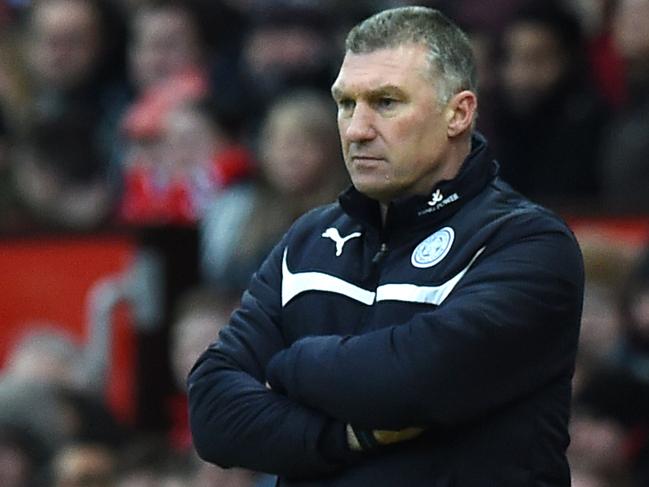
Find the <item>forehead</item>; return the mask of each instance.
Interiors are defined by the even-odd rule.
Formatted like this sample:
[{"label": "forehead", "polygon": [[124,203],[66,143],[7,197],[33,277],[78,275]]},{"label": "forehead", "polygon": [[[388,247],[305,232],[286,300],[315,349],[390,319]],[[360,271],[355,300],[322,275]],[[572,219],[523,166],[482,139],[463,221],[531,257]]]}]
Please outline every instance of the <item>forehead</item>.
[{"label": "forehead", "polygon": [[332,91],[335,95],[340,92],[348,93],[379,89],[383,86],[392,86],[404,89],[413,88],[422,83],[430,83],[428,77],[430,72],[427,57],[427,51],[424,46],[416,44],[409,44],[391,48],[385,48],[366,53],[346,53],[337,78],[332,87]]}]

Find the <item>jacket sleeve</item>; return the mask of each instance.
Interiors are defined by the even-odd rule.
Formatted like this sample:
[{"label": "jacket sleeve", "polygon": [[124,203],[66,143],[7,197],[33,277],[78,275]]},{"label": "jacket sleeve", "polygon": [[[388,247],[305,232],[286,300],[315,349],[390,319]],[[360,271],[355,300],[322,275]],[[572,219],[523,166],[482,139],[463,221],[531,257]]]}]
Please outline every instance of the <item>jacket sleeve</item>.
[{"label": "jacket sleeve", "polygon": [[315,407],[339,419],[364,429],[398,429],[410,426],[453,425],[469,420],[523,396],[562,375],[569,377],[573,370],[583,294],[583,269],[581,255],[573,237],[566,232],[557,231],[528,236],[495,250],[486,249],[442,305],[429,311],[420,313],[407,323],[381,329],[357,336],[328,336],[303,338],[273,358],[268,368],[269,383],[298,402]]},{"label": "jacket sleeve", "polygon": [[347,448],[344,424],[269,389],[265,386],[265,368],[270,357],[286,346],[280,328],[281,251],[284,245],[280,243],[252,279],[249,289],[243,296],[241,308],[234,313],[230,323],[196,363],[188,378],[188,387],[191,429],[196,450],[204,460],[226,467],[240,466],[260,471],[295,477],[318,475],[338,469],[353,455]]}]

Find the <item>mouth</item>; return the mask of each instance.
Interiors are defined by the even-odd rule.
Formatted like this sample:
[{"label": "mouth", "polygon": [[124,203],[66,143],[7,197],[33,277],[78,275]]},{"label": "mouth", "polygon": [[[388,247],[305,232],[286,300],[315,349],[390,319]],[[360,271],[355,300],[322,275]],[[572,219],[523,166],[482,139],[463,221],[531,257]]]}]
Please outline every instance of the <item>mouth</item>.
[{"label": "mouth", "polygon": [[366,155],[352,155],[350,160],[356,163],[370,163],[368,164],[379,162],[384,160],[383,158],[374,156]]}]

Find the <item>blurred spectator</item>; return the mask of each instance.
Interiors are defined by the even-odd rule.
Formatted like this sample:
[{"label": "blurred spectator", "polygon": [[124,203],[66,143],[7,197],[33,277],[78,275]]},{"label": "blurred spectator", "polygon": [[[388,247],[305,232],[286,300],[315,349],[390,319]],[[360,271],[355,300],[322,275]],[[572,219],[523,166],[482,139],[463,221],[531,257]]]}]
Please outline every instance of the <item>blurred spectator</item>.
[{"label": "blurred spectator", "polygon": [[106,162],[93,141],[94,131],[93,122],[78,114],[68,113],[64,116],[34,120],[30,129],[18,142],[17,148],[13,153],[12,169],[18,200],[35,223],[43,227],[78,229],[82,230],[95,229],[109,217],[114,208],[114,188],[108,177]]},{"label": "blurred spectator", "polygon": [[469,37],[475,59],[477,72],[478,88],[481,97],[478,117],[476,127],[488,140],[495,140],[496,136],[494,133],[495,127],[494,116],[496,111],[500,109],[497,105],[496,95],[497,93],[497,84],[499,80],[497,70],[493,70],[496,62],[496,45],[494,41],[494,36],[479,27],[472,27],[465,27],[465,31]]},{"label": "blurred spectator", "polygon": [[102,444],[82,443],[72,443],[58,451],[52,462],[53,487],[113,487],[115,478],[116,458],[114,451]]},{"label": "blurred spectator", "polygon": [[[175,456],[166,448],[164,439],[158,438],[135,438],[120,452],[117,469],[115,487],[177,487],[186,487],[190,485],[190,479],[193,474],[190,468],[184,466],[179,457]],[[183,483],[178,483],[181,479],[185,479]]]},{"label": "blurred spectator", "polygon": [[43,2],[37,2],[33,4],[28,30],[29,42],[28,58],[30,71],[37,86],[39,107],[46,110],[58,100],[53,97],[63,96],[70,92],[82,90],[95,81],[95,77],[102,59],[103,35],[100,14],[97,4],[91,1],[69,0],[50,0]]},{"label": "blurred spectator", "polygon": [[3,377],[24,382],[36,382],[46,384],[52,384],[74,389],[78,389],[85,381],[82,377],[83,369],[81,348],[67,332],[52,324],[28,323],[24,327],[27,332],[15,345],[10,351],[6,364],[3,370]]},{"label": "blurred spectator", "polygon": [[593,363],[597,366],[609,362],[622,335],[622,326],[619,313],[615,312],[624,285],[629,276],[629,270],[637,257],[637,250],[627,248],[614,239],[605,237],[600,234],[591,234],[582,230],[578,235],[584,260],[585,282],[584,298],[578,356],[578,363]]},{"label": "blurred spectator", "polygon": [[[572,464],[607,481],[604,485],[628,485],[641,487],[645,485],[640,479],[647,474],[643,456],[649,447],[649,343],[644,323],[649,323],[649,314],[644,308],[643,300],[649,293],[649,260],[646,256],[633,265],[620,258],[620,252],[600,253],[599,258],[594,260],[592,250],[585,253],[588,268],[598,272],[587,272],[589,287],[604,282],[608,282],[608,304],[588,313],[592,304],[586,299],[581,344],[575,379],[574,412],[572,426],[572,442],[570,449]],[[597,332],[593,332],[593,325],[606,320],[621,323],[620,331],[597,338]],[[604,316],[594,320],[588,318],[597,312]],[[621,299],[619,317],[617,311],[620,295]],[[608,277],[602,282],[602,273]],[[628,274],[629,266],[633,271]]]},{"label": "blurred spectator", "polygon": [[128,49],[130,78],[137,93],[142,93],[147,89],[176,76],[202,77],[206,51],[197,21],[190,7],[186,3],[166,1],[158,3],[146,2],[135,11],[131,20],[131,31]]},{"label": "blurred spectator", "polygon": [[215,486],[224,487],[253,487],[257,486],[258,479],[256,474],[245,469],[237,468],[224,469],[215,465],[201,462],[191,486],[194,487],[211,487]]},{"label": "blurred spectator", "polygon": [[328,91],[333,81],[332,60],[335,44],[326,12],[315,8],[292,7],[284,5],[265,9],[256,17],[244,41],[240,72],[245,92],[245,108],[249,127],[255,133],[261,119],[271,104],[279,97],[290,91],[300,88],[310,88]]},{"label": "blurred spectator", "polygon": [[15,122],[18,117],[17,113],[24,109],[25,105],[29,102],[28,93],[29,78],[24,63],[22,35],[16,21],[8,22],[6,26],[0,25],[0,104],[9,122]]},{"label": "blurred spectator", "polygon": [[44,446],[26,430],[14,425],[0,424],[0,484],[4,487],[36,487],[40,485],[47,459],[45,455]]},{"label": "blurred spectator", "polygon": [[155,131],[159,131],[162,119],[170,109],[182,102],[205,96],[209,87],[207,70],[204,64],[207,48],[203,43],[196,19],[188,4],[169,1],[157,3],[147,1],[139,3],[137,7],[129,11],[129,38],[127,44],[127,68],[128,90],[123,94],[127,103],[121,113],[119,139],[114,148],[113,156],[120,166],[124,165],[124,158],[129,156],[130,140],[136,132],[138,137],[153,137]]},{"label": "blurred spectator", "polygon": [[8,130],[0,97],[0,234],[18,226],[19,214],[15,189],[12,179],[11,172],[11,166],[9,161],[10,145]]},{"label": "blurred spectator", "polygon": [[[151,116],[156,120],[151,125],[158,123],[162,115],[180,102],[201,97],[209,97],[214,103],[218,111],[233,119],[241,118],[241,99],[242,93],[234,65],[238,52],[239,40],[223,36],[242,23],[229,10],[221,6],[219,0],[193,0],[187,1],[165,0],[161,2],[143,2],[131,11],[128,51],[128,71],[131,88],[132,104],[124,119],[127,128],[135,124],[144,127],[146,117]],[[232,18],[233,25],[222,26],[227,18]],[[242,32],[237,31],[235,36],[241,36]]]},{"label": "blurred spectator", "polygon": [[624,334],[617,351],[616,361],[631,375],[649,386],[649,250],[645,252],[635,264],[622,295],[621,312]]},{"label": "blurred spectator", "polygon": [[639,453],[634,474],[635,481],[637,486],[645,486],[649,485],[649,441],[645,443],[642,449]]},{"label": "blurred spectator", "polygon": [[238,304],[238,298],[221,293],[216,293],[207,288],[200,288],[187,292],[179,301],[176,306],[175,317],[172,327],[170,349],[174,377],[179,388],[184,391],[186,387],[186,380],[191,368],[208,345],[216,340],[221,329],[227,325],[231,314]]},{"label": "blurred spectator", "polygon": [[26,28],[27,65],[30,78],[30,102],[25,122],[28,128],[33,117],[38,120],[79,117],[92,128],[90,139],[105,162],[108,162],[112,150],[115,113],[118,109],[116,95],[117,86],[122,77],[122,64],[119,53],[121,36],[119,18],[113,13],[109,3],[98,0],[49,0],[32,3]]},{"label": "blurred spectator", "polygon": [[131,38],[129,50],[131,80],[135,94],[141,93],[161,82],[177,76],[191,76],[210,79],[211,97],[218,102],[219,109],[232,113],[241,109],[242,91],[237,79],[236,67],[242,39],[248,23],[243,16],[220,0],[167,0],[162,2],[134,1],[128,2],[127,10],[131,19]]},{"label": "blurred spectator", "polygon": [[504,30],[502,45],[503,66],[501,91],[495,116],[496,150],[500,157],[502,175],[513,187],[530,197],[555,207],[589,203],[598,195],[599,187],[597,160],[599,145],[608,116],[607,109],[590,84],[584,61],[583,40],[577,19],[554,1],[532,4],[519,12]]},{"label": "blurred spectator", "polygon": [[571,483],[572,487],[608,487],[606,480],[602,478],[596,474],[584,469],[577,467],[571,467]]},{"label": "blurred spectator", "polygon": [[28,334],[10,351],[8,359],[0,377],[0,422],[17,426],[25,429],[40,441],[51,451],[72,435],[72,426],[69,421],[65,406],[58,396],[59,387],[78,384],[80,351],[67,335],[57,333],[52,329],[46,328],[45,330]]},{"label": "blurred spectator", "polygon": [[135,438],[120,454],[117,470],[115,487],[252,487],[260,476],[246,470],[237,468],[223,469],[211,464],[204,462],[193,452],[188,456],[181,456],[165,448],[163,439],[158,438],[140,439]]},{"label": "blurred spectator", "polygon": [[570,427],[571,441],[568,453],[571,466],[579,472],[587,473],[592,479],[608,487],[631,487],[629,476],[628,461],[625,455],[625,437],[626,431],[620,423],[610,418],[585,414],[577,412],[573,416]]},{"label": "blurred spectator", "polygon": [[201,236],[201,267],[207,282],[219,289],[231,292],[239,292],[245,288],[251,275],[293,221],[305,212],[315,206],[331,202],[344,187],[346,181],[339,145],[333,105],[328,96],[310,91],[290,93],[277,101],[271,108],[264,121],[259,142],[260,174],[255,182],[230,188],[210,206],[202,223]]},{"label": "blurred spectator", "polygon": [[12,156],[12,170],[19,196],[30,211],[36,223],[59,227],[79,229],[94,228],[105,219],[111,210],[116,180],[109,164],[114,141],[113,114],[116,109],[114,94],[120,64],[114,47],[113,24],[106,5],[98,0],[52,0],[31,3],[25,27],[26,71],[28,75],[27,100],[17,118],[17,131],[21,147]]},{"label": "blurred spectator", "polygon": [[[610,485],[622,485],[620,480],[614,483],[613,479],[628,478],[630,482],[637,474],[638,469],[644,468],[641,452],[649,443],[647,425],[649,418],[649,385],[641,382],[626,373],[623,369],[606,364],[600,365],[599,369],[592,369],[575,395],[575,405],[571,429],[572,441],[570,449],[572,464],[610,478]],[[642,487],[642,483],[633,482],[631,485]]]},{"label": "blurred spectator", "polygon": [[624,63],[615,45],[612,32],[614,11],[617,0],[569,0],[568,3],[578,15],[587,40],[588,53],[589,61],[592,67],[594,79],[599,91],[610,106],[618,109],[625,101],[628,95],[625,83],[625,68]]},{"label": "blurred spectator", "polygon": [[161,120],[153,116],[143,117],[141,123],[133,123],[130,129],[129,149],[124,168],[125,187],[121,207],[121,221],[137,224],[181,224],[194,223],[201,217],[210,201],[224,188],[249,176],[251,169],[251,156],[243,146],[235,143],[234,136],[212,106],[208,102],[180,103],[163,114],[157,115]]},{"label": "blurred spectator", "polygon": [[606,142],[604,147],[602,168],[603,198],[608,210],[630,213],[645,213],[649,211],[649,193],[645,190],[649,184],[649,106],[649,31],[646,27],[649,20],[649,3],[643,0],[620,0],[615,16],[613,33],[616,45],[627,65],[627,71],[629,98],[626,105],[607,132]]},{"label": "blurred spectator", "polygon": [[193,223],[200,217],[207,202],[222,188],[247,176],[250,169],[247,150],[235,143],[237,133],[236,116],[223,111],[218,92],[214,100],[210,95],[209,60],[212,50],[191,3],[163,2],[144,6],[137,10],[132,21],[132,36],[129,45],[130,74],[135,98],[125,113],[122,122],[123,143],[120,148],[125,183],[120,219],[129,223],[155,225]]},{"label": "blurred spectator", "polygon": [[206,287],[186,292],[176,305],[170,339],[170,359],[177,388],[181,393],[172,400],[172,419],[171,442],[177,451],[188,451],[191,446],[191,434],[188,422],[186,390],[186,379],[192,366],[208,345],[216,340],[221,329],[227,325],[231,313],[239,302],[235,297],[221,293],[216,293]]},{"label": "blurred spectator", "polygon": [[102,398],[87,393],[88,379],[85,375],[82,349],[69,335],[53,326],[29,324],[24,328],[33,330],[26,334],[10,351],[8,359],[0,377],[0,423],[13,425],[25,429],[43,444],[49,455],[73,438],[86,441],[99,441],[116,445],[122,440],[120,427],[106,408]]},{"label": "blurred spectator", "polygon": [[516,13],[528,0],[497,0],[489,2],[485,2],[480,0],[461,0],[447,3],[454,4],[455,11],[453,16],[463,22],[472,25],[479,26],[484,30],[491,32],[497,32],[505,29],[508,22]]},{"label": "blurred spectator", "polygon": [[216,293],[207,288],[199,288],[186,293],[176,305],[175,317],[171,333],[170,350],[173,372],[178,386],[183,392],[181,396],[176,398],[175,405],[174,424],[171,441],[177,452],[190,452],[190,464],[193,478],[191,487],[210,487],[214,486],[231,487],[252,487],[261,477],[247,470],[238,468],[224,469],[204,462],[197,457],[191,448],[191,434],[189,429],[185,388],[187,375],[194,364],[207,345],[217,340],[219,331],[228,324],[230,315],[238,303],[238,299],[228,294]]}]

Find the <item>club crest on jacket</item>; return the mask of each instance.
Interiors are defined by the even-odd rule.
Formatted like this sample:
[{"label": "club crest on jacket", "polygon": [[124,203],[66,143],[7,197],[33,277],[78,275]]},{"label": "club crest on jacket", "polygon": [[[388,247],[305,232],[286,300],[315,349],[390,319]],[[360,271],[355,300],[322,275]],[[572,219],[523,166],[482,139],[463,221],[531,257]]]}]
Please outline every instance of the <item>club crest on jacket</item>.
[{"label": "club crest on jacket", "polygon": [[454,230],[450,227],[444,227],[431,235],[421,242],[414,250],[411,257],[411,262],[414,267],[421,268],[428,268],[437,264],[445,258],[449,251],[454,240]]}]

